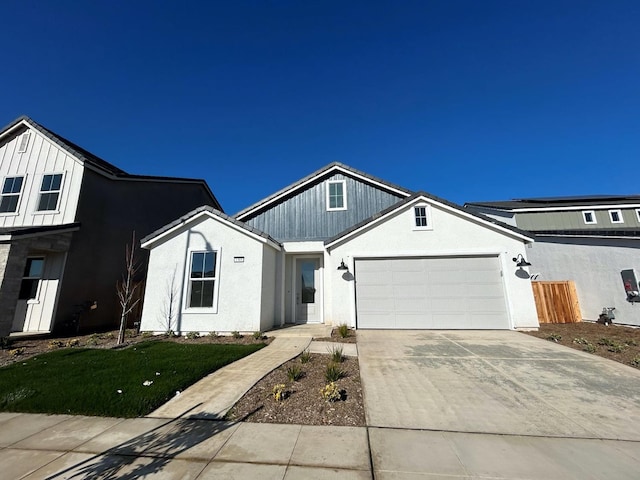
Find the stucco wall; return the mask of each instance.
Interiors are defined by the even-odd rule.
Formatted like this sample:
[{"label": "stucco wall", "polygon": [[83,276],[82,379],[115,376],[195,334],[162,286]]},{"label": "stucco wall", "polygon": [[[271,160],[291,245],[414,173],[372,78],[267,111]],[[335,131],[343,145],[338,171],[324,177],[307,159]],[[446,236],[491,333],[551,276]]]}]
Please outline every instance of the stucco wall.
[{"label": "stucco wall", "polygon": [[596,320],[604,307],[615,307],[616,323],[640,326],[640,304],[633,305],[627,302],[620,273],[624,269],[635,269],[636,275],[640,275],[640,241],[623,239],[584,239],[540,238],[528,251],[528,259],[532,264],[531,273],[539,273],[538,280],[575,280],[583,320]]},{"label": "stucco wall", "polygon": [[[267,322],[267,317],[273,319],[273,307],[275,272],[271,270],[274,276],[264,295],[271,295],[270,315],[262,316],[261,306],[263,279],[263,262],[266,256],[269,264],[274,264],[274,255],[263,253],[264,244],[240,231],[222,224],[217,219],[208,218],[177,231],[165,241],[151,250],[141,327],[145,331],[166,332],[167,285],[175,271],[179,293],[177,302],[180,306],[173,330],[184,333],[192,331],[205,332],[230,332],[234,330],[248,332],[262,330],[262,322]],[[199,312],[186,308],[188,259],[190,250],[217,250],[219,263],[217,309],[203,309]],[[234,262],[234,257],[244,257],[243,263]]]},{"label": "stucco wall", "polygon": [[[537,328],[538,323],[530,279],[516,276],[517,269],[511,259],[521,253],[526,255],[528,251],[522,241],[487,227],[477,221],[435,206],[431,207],[432,230],[413,230],[413,205],[408,205],[392,217],[363,233],[331,249],[326,260],[325,286],[327,295],[326,314],[333,324],[344,323],[355,326],[355,285],[351,274],[354,270],[354,257],[414,256],[463,255],[498,254],[502,267],[507,306],[513,328]],[[349,273],[336,270],[342,258],[349,266]]]}]

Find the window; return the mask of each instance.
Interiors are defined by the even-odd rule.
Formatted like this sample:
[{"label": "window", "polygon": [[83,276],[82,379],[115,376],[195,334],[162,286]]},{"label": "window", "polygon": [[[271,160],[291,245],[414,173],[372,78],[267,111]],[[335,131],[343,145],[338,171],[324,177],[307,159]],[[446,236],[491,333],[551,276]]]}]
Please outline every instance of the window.
[{"label": "window", "polygon": [[4,181],[0,203],[0,213],[12,213],[17,211],[18,203],[22,187],[24,177],[20,176],[16,177],[7,177]]},{"label": "window", "polygon": [[327,200],[327,210],[346,210],[347,207],[346,202],[346,180],[340,180],[338,181],[333,181],[327,182],[327,188],[326,192]]},{"label": "window", "polygon": [[214,296],[216,277],[216,272],[217,252],[213,251],[205,252],[192,252],[191,257],[189,303],[189,308],[210,308],[214,306]]},{"label": "window", "polygon": [[595,215],[595,211],[583,211],[582,213],[585,225],[586,224],[596,224],[597,222]]},{"label": "window", "polygon": [[61,188],[62,174],[50,174],[45,176],[44,174],[41,189],[37,211],[52,211],[57,209],[58,201]]},{"label": "window", "polygon": [[623,219],[621,210],[609,210],[609,216],[612,224],[613,223],[624,223],[624,219]]},{"label": "window", "polygon": [[636,209],[636,211],[635,209],[636,215],[638,222],[640,222],[640,209]]},{"label": "window", "polygon": [[415,205],[414,208],[414,220],[413,227],[415,230],[426,229],[431,229],[430,215],[430,211],[428,205]]},{"label": "window", "polygon": [[27,258],[27,260],[20,288],[19,297],[20,300],[30,300],[36,298],[38,289],[39,282],[42,276],[44,262],[44,258],[40,257],[35,258]]}]

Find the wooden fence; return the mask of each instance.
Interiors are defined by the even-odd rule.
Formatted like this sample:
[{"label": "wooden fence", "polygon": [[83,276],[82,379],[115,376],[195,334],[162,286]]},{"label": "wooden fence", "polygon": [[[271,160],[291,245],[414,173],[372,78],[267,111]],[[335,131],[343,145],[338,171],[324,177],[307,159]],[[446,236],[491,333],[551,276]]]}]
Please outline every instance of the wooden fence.
[{"label": "wooden fence", "polygon": [[538,317],[539,323],[571,323],[580,322],[582,318],[575,285],[574,281],[531,281],[532,285]]}]

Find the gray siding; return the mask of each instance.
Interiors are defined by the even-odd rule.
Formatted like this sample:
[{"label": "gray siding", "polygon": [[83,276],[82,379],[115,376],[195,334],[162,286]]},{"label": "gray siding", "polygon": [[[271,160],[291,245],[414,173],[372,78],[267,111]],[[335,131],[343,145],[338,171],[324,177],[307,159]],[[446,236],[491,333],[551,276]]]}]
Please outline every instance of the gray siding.
[{"label": "gray siding", "polygon": [[[402,197],[343,174],[335,174],[312,185],[292,197],[282,201],[249,219],[244,219],[245,223],[267,233],[278,241],[301,241],[324,240],[332,237],[352,226],[372,216],[378,212],[398,202]],[[326,211],[326,183],[334,180],[346,180],[346,187],[347,209],[338,211]]]},{"label": "gray siding", "polygon": [[[534,231],[547,230],[572,230],[615,229],[640,228],[640,224],[635,209],[625,209],[621,207],[624,223],[611,223],[609,215],[609,209],[599,210],[595,210],[597,224],[585,224],[583,218],[582,210],[570,211],[554,211],[517,213],[516,218],[517,226],[522,229]],[[589,210],[585,207],[584,211]]]}]

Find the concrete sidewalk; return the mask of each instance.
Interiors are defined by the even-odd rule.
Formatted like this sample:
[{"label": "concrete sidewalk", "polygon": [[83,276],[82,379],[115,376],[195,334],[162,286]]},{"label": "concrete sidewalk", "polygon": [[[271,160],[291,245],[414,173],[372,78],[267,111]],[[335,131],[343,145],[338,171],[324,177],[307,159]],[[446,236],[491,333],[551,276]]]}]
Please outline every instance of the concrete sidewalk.
[{"label": "concrete sidewalk", "polygon": [[637,479],[640,468],[640,446],[637,442],[585,439],[534,437],[381,428],[235,423],[212,420],[177,419],[171,420],[145,418],[125,419],[0,413],[0,470],[2,478],[35,480],[107,478],[114,479],[153,478],[174,479],[207,479],[214,478],[278,480],[309,479],[469,479],[474,478],[546,480],[551,479]]}]

